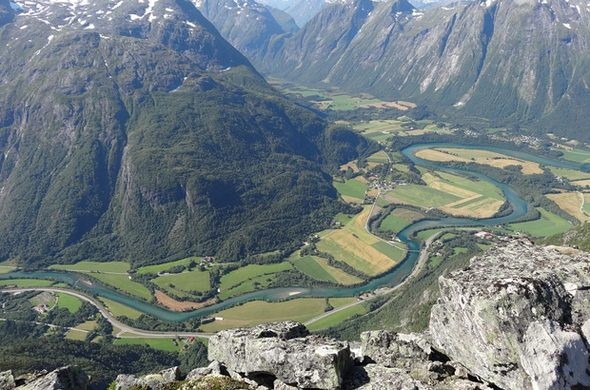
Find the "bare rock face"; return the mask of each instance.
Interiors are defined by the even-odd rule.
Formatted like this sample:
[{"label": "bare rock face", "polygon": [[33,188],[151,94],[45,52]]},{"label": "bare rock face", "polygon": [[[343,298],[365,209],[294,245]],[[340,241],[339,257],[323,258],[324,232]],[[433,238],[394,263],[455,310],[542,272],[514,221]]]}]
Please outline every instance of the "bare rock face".
[{"label": "bare rock face", "polygon": [[474,258],[467,269],[454,272],[439,279],[441,297],[431,312],[430,333],[434,347],[465,366],[474,374],[502,388],[527,389],[588,388],[590,384],[587,368],[590,354],[586,337],[590,312],[590,255],[554,247],[535,247],[529,243],[517,241],[501,248],[494,249],[482,256]]},{"label": "bare rock face", "polygon": [[422,335],[395,333],[381,330],[365,332],[361,334],[361,353],[366,357],[370,357],[371,360],[380,365],[387,367],[394,367],[408,369],[415,365],[419,361],[428,361],[429,357],[432,351],[428,342]]},{"label": "bare rock face", "polygon": [[45,373],[36,377],[29,382],[20,385],[15,389],[24,390],[84,390],[88,388],[89,378],[85,373],[76,367],[68,367],[70,366],[57,369],[49,373]]},{"label": "bare rock face", "polygon": [[259,373],[272,375],[286,385],[302,388],[327,389],[336,389],[341,387],[345,373],[349,368],[352,362],[348,343],[308,335],[308,331],[302,324],[291,322],[259,325],[251,329],[239,329],[220,332],[209,340],[209,360],[216,360],[224,364],[227,369],[238,373],[253,374]]},{"label": "bare rock face", "polygon": [[127,390],[135,388],[146,388],[152,390],[159,390],[165,388],[165,386],[180,379],[180,373],[178,367],[174,367],[162,371],[156,374],[151,374],[140,377],[136,377],[133,375],[119,375],[115,382],[115,390]]},{"label": "bare rock face", "polygon": [[0,390],[11,390],[15,388],[16,387],[16,383],[15,382],[14,377],[11,371],[7,371],[3,372],[0,372]]}]

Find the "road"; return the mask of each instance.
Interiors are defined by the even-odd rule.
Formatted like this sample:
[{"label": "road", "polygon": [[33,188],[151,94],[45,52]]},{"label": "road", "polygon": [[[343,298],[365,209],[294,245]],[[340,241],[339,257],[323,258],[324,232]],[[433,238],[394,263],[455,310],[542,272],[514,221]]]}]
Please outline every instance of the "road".
[{"label": "road", "polygon": [[130,335],[136,337],[157,338],[194,337],[208,338],[214,334],[209,333],[193,332],[165,331],[152,331],[135,328],[125,324],[118,320],[103,306],[101,302],[80,292],[64,288],[42,287],[33,287],[31,288],[10,288],[0,290],[0,292],[11,293],[28,292],[32,291],[60,293],[68,294],[91,304],[96,307],[100,314],[112,324],[114,328],[120,329],[117,336],[126,335]]}]

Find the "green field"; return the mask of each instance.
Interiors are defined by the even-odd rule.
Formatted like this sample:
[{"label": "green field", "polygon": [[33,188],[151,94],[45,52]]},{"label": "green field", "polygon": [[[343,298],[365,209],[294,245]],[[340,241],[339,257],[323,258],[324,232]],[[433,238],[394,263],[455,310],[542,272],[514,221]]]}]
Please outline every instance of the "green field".
[{"label": "green field", "polygon": [[367,310],[363,304],[359,304],[335,313],[317,321],[312,323],[307,326],[310,331],[316,331],[333,327],[354,316],[366,314]]},{"label": "green field", "polygon": [[351,221],[354,217],[354,215],[350,215],[342,213],[339,213],[335,216],[334,221],[340,223],[341,225],[345,225]]},{"label": "green field", "polygon": [[546,237],[565,232],[574,226],[571,223],[565,219],[542,208],[536,208],[541,214],[541,218],[533,221],[511,224],[510,229],[512,230],[526,233],[534,237]]},{"label": "green field", "polygon": [[68,294],[62,293],[58,293],[57,296],[58,298],[57,307],[67,309],[70,313],[74,314],[80,309],[82,305],[82,301],[78,298]]},{"label": "green field", "polygon": [[[217,313],[213,316],[224,320],[202,325],[201,330],[205,332],[213,332],[229,328],[253,326],[259,323],[291,320],[303,322],[320,315],[324,313],[325,307],[325,299],[321,298],[301,298],[283,302],[275,302],[253,301]],[[329,301],[332,306],[336,308],[356,301],[356,298],[330,298]]]},{"label": "green field", "polygon": [[368,186],[365,184],[355,179],[347,180],[344,183],[335,181],[332,183],[340,195],[344,197],[348,197],[360,200],[361,201],[364,199]]},{"label": "green field", "polygon": [[298,255],[290,257],[290,259],[295,267],[301,272],[317,280],[335,283],[343,285],[351,285],[360,283],[363,280],[355,276],[351,275],[340,269],[329,265],[327,260],[316,256],[306,256],[300,257]]},{"label": "green field", "polygon": [[134,281],[126,274],[118,274],[96,273],[92,273],[91,275],[106,285],[112,286],[121,291],[139,298],[149,301],[152,295],[149,289],[142,284]]},{"label": "green field", "polygon": [[235,296],[241,295],[245,293],[265,288],[274,280],[276,273],[292,270],[293,268],[292,264],[288,262],[260,265],[256,264],[252,264],[233,271],[221,277],[221,283],[220,287],[221,291],[219,295],[220,299],[226,299]]},{"label": "green field", "polygon": [[375,153],[367,158],[367,162],[372,163],[388,163],[389,159],[386,152],[384,151],[380,151]]},{"label": "green field", "polygon": [[432,229],[419,231],[416,236],[421,241],[423,241],[440,232],[447,230],[446,228],[438,228],[436,229]]},{"label": "green field", "polygon": [[75,329],[71,329],[66,333],[65,338],[69,340],[81,341],[85,341],[88,334],[88,332],[83,331]]},{"label": "green field", "polygon": [[574,181],[577,180],[590,179],[590,173],[569,169],[553,167],[549,167],[550,171],[556,176],[561,177],[565,177],[566,179]]},{"label": "green field", "polygon": [[118,338],[113,341],[113,344],[118,345],[146,345],[152,348],[165,351],[172,352],[178,352],[181,348],[176,344],[174,339],[148,338]]},{"label": "green field", "polygon": [[59,264],[53,265],[49,267],[50,269],[70,271],[83,272],[102,272],[121,273],[123,274],[128,272],[130,268],[130,264],[125,262],[118,261],[108,262],[83,261],[73,264]]},{"label": "green field", "polygon": [[556,149],[563,152],[563,157],[564,159],[572,161],[581,163],[585,163],[590,162],[590,151],[581,149],[567,150]]},{"label": "green field", "polygon": [[394,233],[398,233],[406,227],[415,222],[425,217],[423,214],[417,211],[407,209],[398,207],[388,214],[386,218],[384,218],[380,225],[379,229],[384,232]]},{"label": "green field", "polygon": [[455,202],[462,198],[427,186],[412,184],[405,185],[396,187],[390,194],[397,200],[402,202],[402,203],[424,208],[434,208],[441,207],[447,204]]},{"label": "green field", "polygon": [[104,305],[111,313],[114,317],[121,317],[125,316],[131,319],[136,319],[140,317],[142,313],[132,308],[114,301],[110,300],[106,298],[100,298],[100,300]]},{"label": "green field", "polygon": [[211,290],[210,275],[209,271],[192,270],[194,271],[187,271],[176,274],[171,274],[159,276],[152,281],[162,289],[175,295],[181,298],[189,297],[193,291],[200,293]]},{"label": "green field", "polygon": [[137,274],[156,274],[168,271],[174,267],[179,266],[188,266],[194,260],[197,264],[201,261],[199,257],[190,257],[183,259],[169,262],[165,263],[146,266],[141,267],[137,269]]},{"label": "green field", "polygon": [[39,279],[7,279],[5,280],[0,280],[0,286],[14,286],[23,288],[34,287],[46,287],[51,286],[55,283],[54,281]]}]

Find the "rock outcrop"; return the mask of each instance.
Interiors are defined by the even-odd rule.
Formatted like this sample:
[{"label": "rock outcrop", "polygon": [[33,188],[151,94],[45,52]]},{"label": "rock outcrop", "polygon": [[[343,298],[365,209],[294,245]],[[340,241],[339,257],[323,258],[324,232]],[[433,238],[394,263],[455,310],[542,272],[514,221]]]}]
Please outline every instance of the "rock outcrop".
[{"label": "rock outcrop", "polygon": [[88,388],[89,380],[88,376],[82,371],[75,367],[63,367],[50,372],[44,371],[16,377],[9,371],[0,373],[0,390],[84,390]]},{"label": "rock outcrop", "polygon": [[462,363],[476,375],[500,387],[513,389],[590,387],[587,334],[590,316],[590,257],[586,254],[553,247],[537,247],[521,241],[502,248],[496,248],[483,255],[472,260],[469,268],[451,273],[440,278],[441,297],[431,312],[430,332],[433,345],[445,353],[452,359]]}]

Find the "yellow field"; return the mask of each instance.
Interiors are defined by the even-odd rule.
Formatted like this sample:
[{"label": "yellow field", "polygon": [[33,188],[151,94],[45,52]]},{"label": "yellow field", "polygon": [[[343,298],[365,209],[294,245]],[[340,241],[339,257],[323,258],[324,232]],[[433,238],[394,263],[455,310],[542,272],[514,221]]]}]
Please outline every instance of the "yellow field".
[{"label": "yellow field", "polygon": [[416,156],[426,160],[444,162],[462,162],[467,163],[472,162],[484,165],[487,165],[499,168],[504,168],[510,166],[520,166],[522,173],[526,175],[533,174],[542,174],[543,172],[539,164],[532,162],[513,158],[509,156],[498,153],[482,150],[478,150],[454,148],[438,148],[434,149],[424,149],[417,152]]},{"label": "yellow field", "polygon": [[571,183],[573,184],[582,187],[587,188],[585,187],[590,187],[590,179],[585,179],[583,180],[578,180]]},{"label": "yellow field", "polygon": [[563,192],[565,193],[553,194],[549,194],[545,196],[553,201],[564,211],[577,219],[581,222],[584,222],[590,220],[590,218],[584,213],[582,209],[584,205],[584,194],[577,192]]},{"label": "yellow field", "polygon": [[366,221],[371,209],[370,207],[365,207],[363,211],[355,217],[343,229],[332,230],[325,233],[317,244],[318,250],[331,254],[336,260],[344,262],[367,275],[372,276],[386,272],[405,256],[405,251],[392,248],[386,243],[366,231],[365,228]]},{"label": "yellow field", "polygon": [[[247,327],[266,322],[282,321],[291,320],[304,322],[324,313],[326,303],[324,298],[302,298],[281,302],[252,301],[217,313],[213,316],[221,319],[214,322],[202,325],[200,329],[204,332],[214,332],[225,329],[240,327]],[[336,308],[355,302],[357,298],[329,298],[329,304]]]}]

